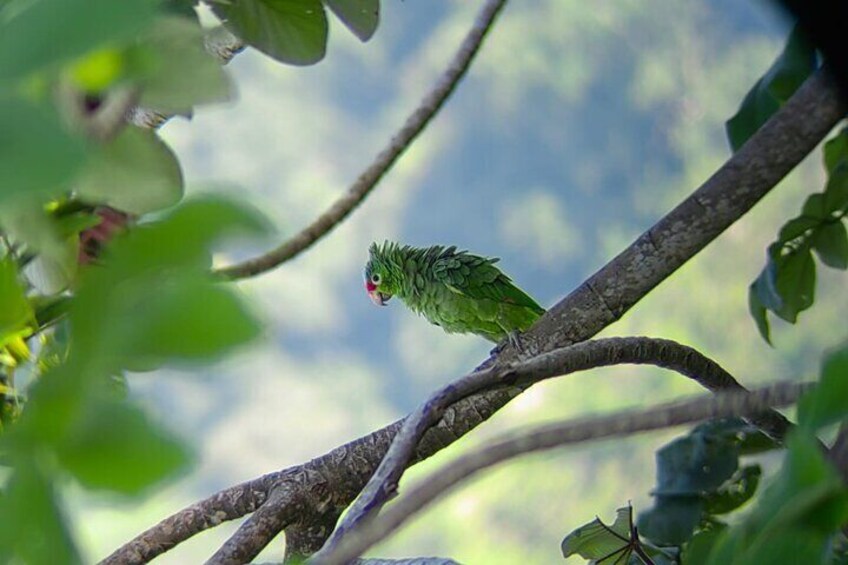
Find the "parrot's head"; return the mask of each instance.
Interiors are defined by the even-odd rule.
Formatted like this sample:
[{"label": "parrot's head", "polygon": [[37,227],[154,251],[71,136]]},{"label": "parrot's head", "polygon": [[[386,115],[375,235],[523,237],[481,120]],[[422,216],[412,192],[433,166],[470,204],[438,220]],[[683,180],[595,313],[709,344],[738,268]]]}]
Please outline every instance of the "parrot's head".
[{"label": "parrot's head", "polygon": [[392,269],[390,263],[384,253],[386,246],[382,249],[374,242],[369,249],[369,253],[370,257],[364,271],[365,281],[365,285],[368,296],[375,305],[385,306],[386,304],[396,292],[396,288],[397,282]]}]

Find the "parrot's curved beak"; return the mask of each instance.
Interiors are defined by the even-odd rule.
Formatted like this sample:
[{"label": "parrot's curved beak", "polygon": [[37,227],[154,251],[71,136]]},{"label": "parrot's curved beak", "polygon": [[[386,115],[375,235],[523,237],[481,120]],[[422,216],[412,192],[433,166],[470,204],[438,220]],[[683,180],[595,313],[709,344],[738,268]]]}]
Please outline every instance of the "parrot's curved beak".
[{"label": "parrot's curved beak", "polygon": [[392,295],[388,294],[382,293],[376,290],[368,291],[368,295],[371,300],[375,305],[382,306],[386,306],[388,301],[391,299]]}]

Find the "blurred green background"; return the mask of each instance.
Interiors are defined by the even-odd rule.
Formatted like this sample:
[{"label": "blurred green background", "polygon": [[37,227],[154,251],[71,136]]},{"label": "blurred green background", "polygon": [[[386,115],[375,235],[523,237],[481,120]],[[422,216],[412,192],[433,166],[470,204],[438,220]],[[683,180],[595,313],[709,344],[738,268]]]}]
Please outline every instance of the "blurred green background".
[{"label": "blurred green background", "polygon": [[[486,356],[490,345],[477,337],[448,336],[394,302],[386,309],[374,308],[363,291],[362,272],[370,241],[392,239],[417,245],[452,244],[502,259],[503,269],[544,305],[553,305],[707,178],[730,155],[722,126],[779,52],[790,25],[769,1],[538,1],[509,3],[466,79],[443,111],[354,216],[299,259],[239,285],[268,325],[265,339],[229,362],[197,371],[205,377],[170,371],[130,376],[130,387],[160,419],[197,446],[199,465],[188,475],[142,504],[79,492],[72,497],[73,517],[89,559],[97,559],[167,515],[222,488],[306,460],[401,417],[438,386],[468,371]],[[473,19],[479,3],[386,1],[375,38],[363,45],[333,21],[327,59],[310,68],[285,67],[249,49],[229,65],[239,93],[236,104],[201,109],[191,121],[172,119],[162,131],[184,165],[190,193],[219,191],[245,198],[274,220],[282,240],[323,211],[372,159],[444,68]],[[471,564],[557,563],[562,536],[597,515],[611,521],[616,508],[631,500],[637,512],[647,505],[654,480],[654,451],[679,430],[529,457],[490,472],[448,496],[371,554],[382,556],[443,555]],[[820,268],[816,304],[795,327],[774,321],[774,350],[764,344],[747,312],[747,288],[763,266],[766,248],[780,226],[823,181],[819,154],[813,155],[752,212],[607,331],[604,335],[651,335],[679,340],[711,356],[746,384],[813,376],[821,352],[846,337],[844,314],[848,301],[840,274]],[[582,373],[532,388],[477,431],[408,474],[407,483],[419,480],[461,451],[502,431],[545,421],[651,404],[700,390],[677,375],[644,368],[622,367]],[[157,560],[162,563],[200,562],[238,525],[234,522],[198,536]],[[282,538],[258,559],[279,557]],[[222,265],[236,260],[233,255],[217,258]]]}]

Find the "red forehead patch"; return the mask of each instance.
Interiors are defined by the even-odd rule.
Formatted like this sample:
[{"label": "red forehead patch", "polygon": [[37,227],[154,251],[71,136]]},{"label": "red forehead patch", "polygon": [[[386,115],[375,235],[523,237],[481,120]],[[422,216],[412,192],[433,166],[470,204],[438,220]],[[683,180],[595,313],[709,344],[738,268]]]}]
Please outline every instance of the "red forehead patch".
[{"label": "red forehead patch", "polygon": [[370,280],[366,280],[365,283],[366,290],[369,292],[375,291],[377,286],[373,284]]}]

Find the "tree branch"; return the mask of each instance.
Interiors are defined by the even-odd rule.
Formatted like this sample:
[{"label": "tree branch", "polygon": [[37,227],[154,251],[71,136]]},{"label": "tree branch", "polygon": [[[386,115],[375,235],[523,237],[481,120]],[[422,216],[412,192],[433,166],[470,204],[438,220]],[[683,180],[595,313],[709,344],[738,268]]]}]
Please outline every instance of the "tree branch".
[{"label": "tree branch", "polygon": [[713,397],[699,396],[689,400],[663,404],[646,410],[630,410],[604,417],[587,418],[551,424],[523,433],[514,433],[460,457],[436,471],[398,500],[382,514],[372,519],[343,540],[336,550],[326,554],[317,554],[307,562],[316,565],[343,565],[389,535],[413,515],[448,492],[454,486],[482,470],[520,455],[593,440],[631,435],[635,433],[677,426],[709,419],[751,415],[771,406],[782,406],[794,403],[801,394],[811,389],[814,383],[783,382],[749,392],[722,392]]},{"label": "tree branch", "polygon": [[365,169],[344,194],[310,224],[280,246],[261,256],[218,270],[221,274],[234,279],[254,276],[274,268],[298,255],[326,235],[359,206],[371,192],[380,180],[442,107],[468,69],[506,0],[488,0],[481,10],[450,64],[436,84],[389,142],[388,146],[381,151],[369,167]]},{"label": "tree branch", "polygon": [[[619,319],[637,302],[746,213],[810,153],[838,122],[845,117],[848,106],[841,98],[835,83],[825,70],[820,69],[804,82],[792,97],[721,167],[693,193],[568,296],[548,311],[524,337],[523,347],[533,354],[587,339]],[[510,345],[503,353],[510,357],[516,354]]]},{"label": "tree branch", "polygon": [[[669,340],[643,337],[601,339],[584,342],[547,353],[523,362],[499,365],[469,374],[447,385],[436,392],[407,417],[378,468],[323,548],[315,557],[331,552],[345,535],[356,535],[353,531],[365,520],[376,515],[396,493],[401,476],[412,458],[415,449],[426,430],[441,419],[447,407],[471,394],[496,386],[517,386],[523,389],[541,380],[597,367],[625,364],[649,364],[675,371],[694,380],[710,391],[742,391],[747,390],[718,364],[694,349]],[[782,439],[789,426],[788,420],[774,410],[754,416],[753,423],[778,440]]]},{"label": "tree branch", "polygon": [[[619,318],[634,304],[746,212],[813,149],[845,114],[846,109],[832,81],[820,71],[806,81],[790,100],[726,163],[691,196],[582,285],[550,310],[525,336],[525,346],[531,354],[546,351],[588,339]],[[396,422],[342,446],[302,466],[273,473],[224,490],[173,515],[140,535],[107,558],[104,563],[141,563],[149,560],[200,531],[226,520],[239,518],[264,503],[271,489],[284,482],[295,481],[304,492],[314,492],[320,485],[324,490],[319,498],[341,506],[350,503],[379,464],[400,424]],[[441,421],[427,432],[417,449],[416,459],[423,459],[445,447],[481,423],[521,391],[515,387],[508,387],[472,396],[450,407]],[[315,472],[308,480],[301,470],[308,467]],[[515,355],[508,347],[501,356]]]}]

